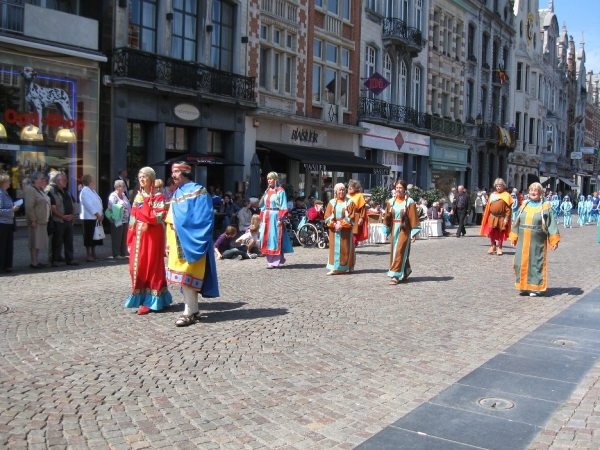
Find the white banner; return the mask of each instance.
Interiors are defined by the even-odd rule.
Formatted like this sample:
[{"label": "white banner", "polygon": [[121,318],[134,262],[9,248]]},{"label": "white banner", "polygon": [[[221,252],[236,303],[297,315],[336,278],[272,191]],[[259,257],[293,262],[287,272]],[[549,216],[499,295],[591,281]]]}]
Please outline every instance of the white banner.
[{"label": "white banner", "polygon": [[594,154],[595,152],[595,148],[593,147],[581,147],[580,150],[582,154]]},{"label": "white banner", "polygon": [[369,131],[361,137],[361,146],[366,147],[417,155],[425,156],[429,156],[430,142],[430,137],[416,133],[409,132],[374,124],[361,122],[360,121],[359,126],[370,129]]}]

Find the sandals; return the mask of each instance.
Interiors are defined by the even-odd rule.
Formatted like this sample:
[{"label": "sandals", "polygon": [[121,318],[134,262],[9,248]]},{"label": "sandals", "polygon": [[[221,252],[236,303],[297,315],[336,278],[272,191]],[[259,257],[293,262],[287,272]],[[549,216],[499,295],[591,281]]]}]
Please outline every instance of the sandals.
[{"label": "sandals", "polygon": [[389,282],[389,285],[397,285],[401,282],[400,281],[398,278],[392,277]]},{"label": "sandals", "polygon": [[501,247],[498,247],[497,250],[497,255],[499,256],[503,254],[503,252]]},{"label": "sandals", "polygon": [[192,315],[187,315],[183,314],[176,320],[175,325],[178,327],[183,327],[188,326],[195,323],[200,320],[200,314],[199,312]]},{"label": "sandals", "polygon": [[497,250],[495,245],[494,245],[492,246],[491,246],[487,253],[490,254],[494,254]]}]

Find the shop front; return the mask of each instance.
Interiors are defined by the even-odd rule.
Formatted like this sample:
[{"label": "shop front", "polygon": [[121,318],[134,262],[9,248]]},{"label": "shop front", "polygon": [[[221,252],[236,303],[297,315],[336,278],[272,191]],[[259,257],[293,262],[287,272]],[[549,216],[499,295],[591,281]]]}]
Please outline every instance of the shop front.
[{"label": "shop front", "polygon": [[436,139],[431,139],[431,148],[429,160],[429,164],[428,185],[430,189],[437,189],[441,191],[446,195],[450,194],[451,189],[465,183],[465,173],[467,169],[468,147],[467,145]]},{"label": "shop front", "polygon": [[13,194],[16,198],[24,198],[23,190],[30,184],[30,174],[38,170],[46,174],[55,170],[63,171],[68,175],[70,193],[75,197],[83,175],[87,173],[97,176],[98,156],[98,108],[99,74],[98,61],[106,58],[102,57],[90,60],[75,57],[59,58],[50,54],[46,57],[16,46],[3,48],[0,58],[0,123],[6,131],[6,137],[0,140],[0,172],[5,171],[11,175]]},{"label": "shop front", "polygon": [[388,186],[398,179],[403,179],[410,184],[421,185],[427,173],[426,163],[430,149],[430,140],[429,136],[365,122],[361,122],[360,126],[369,129],[361,138],[361,147],[365,149],[366,154],[373,154],[372,159],[390,167],[389,175],[371,181],[371,186],[381,185]]},{"label": "shop front", "polygon": [[[354,149],[358,150],[358,134],[342,131],[344,130],[322,128],[316,125],[283,123],[273,120],[266,120],[262,116],[257,126],[256,119],[251,118],[252,128],[247,128],[246,134],[247,142],[246,148],[254,149],[261,163],[261,190],[265,188],[265,176],[272,169],[280,174],[280,183],[296,195],[313,196],[326,202],[332,197],[333,186],[340,182],[346,182],[357,174],[388,176],[390,167],[355,155]],[[252,158],[254,152],[248,150],[246,157]]]}]

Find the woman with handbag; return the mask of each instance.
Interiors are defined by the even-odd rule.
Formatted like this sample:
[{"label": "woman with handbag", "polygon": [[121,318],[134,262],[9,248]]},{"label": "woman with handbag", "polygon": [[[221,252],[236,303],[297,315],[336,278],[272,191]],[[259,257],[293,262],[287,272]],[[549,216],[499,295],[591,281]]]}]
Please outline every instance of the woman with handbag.
[{"label": "woman with handbag", "polygon": [[80,193],[81,212],[80,217],[83,227],[83,239],[87,254],[86,261],[91,262],[95,262],[99,261],[96,254],[95,247],[103,244],[104,233],[102,227],[102,222],[104,218],[102,201],[94,189],[95,185],[95,181],[93,176],[89,174],[85,174],[82,178],[83,187]]},{"label": "woman with handbag", "polygon": [[127,237],[127,242],[130,254],[129,264],[132,281],[132,292],[124,306],[128,308],[138,308],[137,315],[147,314],[151,311],[158,311],[171,304],[172,298],[167,286],[164,260],[165,248],[165,240],[164,221],[166,214],[163,193],[155,193],[154,183],[156,178],[155,171],[149,167],[143,167],[138,173],[139,191],[133,200]]},{"label": "woman with handbag", "polygon": [[14,232],[15,224],[14,214],[20,207],[14,205],[12,199],[7,192],[11,183],[9,174],[0,174],[0,273],[7,273],[12,272],[14,245]]},{"label": "woman with handbag", "polygon": [[38,261],[39,250],[47,250],[49,241],[48,238],[48,224],[51,208],[50,199],[44,191],[45,181],[44,175],[40,172],[35,172],[31,174],[31,185],[25,189],[25,208],[29,232],[29,245],[31,257],[30,267],[34,269],[39,269],[46,266]]}]

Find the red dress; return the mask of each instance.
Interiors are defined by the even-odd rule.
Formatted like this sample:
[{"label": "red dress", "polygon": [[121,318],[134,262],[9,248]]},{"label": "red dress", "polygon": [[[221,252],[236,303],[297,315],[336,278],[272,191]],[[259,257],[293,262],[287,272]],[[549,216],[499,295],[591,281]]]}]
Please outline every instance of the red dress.
[{"label": "red dress", "polygon": [[132,282],[132,293],[125,303],[125,307],[136,308],[144,305],[153,310],[159,310],[171,304],[172,298],[168,290],[166,281],[164,260],[165,244],[164,218],[165,214],[164,198],[162,194],[151,195],[138,193],[132,205],[127,242],[130,252],[129,265]]}]

